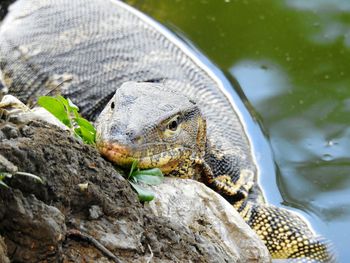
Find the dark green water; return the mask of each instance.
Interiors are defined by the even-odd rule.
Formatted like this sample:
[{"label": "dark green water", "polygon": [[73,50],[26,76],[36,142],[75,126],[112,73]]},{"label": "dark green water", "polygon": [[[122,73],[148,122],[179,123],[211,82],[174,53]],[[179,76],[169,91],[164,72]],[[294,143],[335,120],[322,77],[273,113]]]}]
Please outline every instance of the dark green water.
[{"label": "dark green water", "polygon": [[[151,15],[168,27],[186,37],[218,66],[236,78],[255,111],[256,116],[260,121],[270,143],[279,172],[273,175],[274,181],[268,182],[262,178],[264,188],[270,202],[282,206],[288,207],[300,212],[309,220],[316,231],[332,241],[339,255],[339,262],[349,262],[350,256],[350,73],[350,0],[344,0],[187,0],[130,0],[129,3]],[[278,194],[269,192],[278,190],[282,197]]]}]

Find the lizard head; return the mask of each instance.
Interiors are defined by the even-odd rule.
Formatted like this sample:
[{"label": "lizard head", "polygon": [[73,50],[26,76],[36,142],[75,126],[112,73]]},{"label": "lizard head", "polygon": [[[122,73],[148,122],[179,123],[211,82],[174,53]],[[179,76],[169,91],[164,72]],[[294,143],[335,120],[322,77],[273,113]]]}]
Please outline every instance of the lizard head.
[{"label": "lizard head", "polygon": [[134,160],[138,160],[138,167],[142,169],[158,167],[165,173],[172,173],[176,175],[183,176],[179,171],[185,164],[187,168],[183,170],[188,172],[189,160],[193,163],[202,158],[205,150],[206,134],[206,123],[197,105],[186,97],[171,90],[163,84],[127,82],[120,87],[101,113],[96,122],[96,128],[97,132],[96,143],[99,150],[106,158],[118,165],[126,167],[130,166]]}]

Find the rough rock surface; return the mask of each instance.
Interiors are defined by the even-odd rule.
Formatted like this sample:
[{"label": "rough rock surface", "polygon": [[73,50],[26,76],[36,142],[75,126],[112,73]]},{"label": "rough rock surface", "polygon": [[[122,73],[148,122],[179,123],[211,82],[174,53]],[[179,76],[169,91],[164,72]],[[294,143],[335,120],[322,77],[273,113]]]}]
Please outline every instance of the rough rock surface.
[{"label": "rough rock surface", "polygon": [[[235,209],[221,196],[203,184],[199,182],[187,179],[180,180],[176,178],[165,178],[164,183],[158,186],[153,186],[152,190],[156,195],[155,201],[147,204],[155,216],[165,217],[172,221],[176,222],[189,227],[195,233],[199,235],[201,240],[209,240],[218,244],[220,249],[228,254],[238,262],[256,262],[257,260],[268,261],[269,254],[266,248],[255,233],[249,227],[243,220]],[[201,244],[206,246],[206,241]],[[212,251],[213,255],[218,251]]]},{"label": "rough rock surface", "polygon": [[0,262],[4,263],[8,263],[10,262],[7,256],[7,248],[2,237],[0,237]]},{"label": "rough rock surface", "polygon": [[[206,228],[216,223],[196,218],[196,224],[189,226],[185,221],[171,218],[166,210],[173,210],[162,203],[163,197],[157,199],[158,208],[153,205],[144,207],[138,200],[128,183],[112,165],[104,160],[94,148],[81,143],[66,132],[45,123],[33,121],[27,124],[15,124],[7,122],[0,122],[0,154],[17,166],[19,171],[28,172],[41,177],[45,183],[40,184],[25,176],[16,175],[5,181],[11,188],[0,188],[0,232],[4,240],[5,246],[0,237],[0,258],[6,260],[6,255],[14,262],[75,262],[146,262],[150,259],[154,262],[269,262],[266,250],[258,251],[259,243],[249,241],[242,248],[230,247],[231,243],[240,246],[240,241],[224,242]],[[171,194],[171,198],[176,198],[176,184],[172,183],[166,188]],[[197,205],[198,200],[188,200],[195,209],[203,207],[207,200],[205,196],[202,205]],[[226,228],[234,233],[226,235],[222,240],[236,236],[236,230]],[[238,238],[251,236],[255,239],[252,234],[240,234]],[[218,219],[216,227],[225,229]],[[232,216],[225,210],[222,214],[226,216]],[[164,197],[164,201],[171,205],[168,198]],[[247,261],[241,257],[246,252]],[[230,218],[221,221],[231,222]],[[241,230],[245,232],[247,230],[244,226]],[[218,212],[224,207],[217,207]],[[181,208],[176,205],[176,210]],[[161,208],[166,209],[162,213]]]}]

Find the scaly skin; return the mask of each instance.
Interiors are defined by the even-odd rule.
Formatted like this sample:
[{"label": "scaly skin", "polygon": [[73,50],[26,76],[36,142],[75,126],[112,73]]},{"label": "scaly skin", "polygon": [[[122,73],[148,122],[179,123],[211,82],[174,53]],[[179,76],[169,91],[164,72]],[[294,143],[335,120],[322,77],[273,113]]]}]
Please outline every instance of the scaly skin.
[{"label": "scaly skin", "polygon": [[[220,193],[235,206],[246,220],[264,240],[274,257],[305,257],[310,260],[315,258],[325,262],[331,257],[327,254],[318,255],[315,251],[326,250],[326,243],[320,243],[300,218],[289,212],[286,220],[282,220],[285,210],[274,208],[265,204],[257,181],[257,168],[249,139],[245,128],[250,118],[227,91],[233,88],[210,62],[153,20],[123,3],[115,0],[18,0],[11,8],[0,29],[0,78],[8,90],[26,103],[34,102],[39,95],[59,93],[71,99],[80,109],[82,114],[91,120],[95,119],[115,93],[114,104],[110,102],[100,119],[99,147],[107,157],[122,165],[129,165],[133,159],[138,159],[142,168],[159,167],[166,173],[181,177],[191,177],[202,181]],[[127,81],[164,83],[155,89],[155,84],[141,85],[128,84],[120,88]],[[177,128],[171,121],[178,121]],[[296,253],[288,248],[295,247]],[[317,243],[313,248],[310,243]]]},{"label": "scaly skin", "polygon": [[[201,115],[200,110],[197,105],[182,95],[167,91],[167,86],[158,84],[128,82],[118,89],[115,95],[107,105],[97,120],[96,124],[97,132],[97,147],[106,158],[121,166],[130,166],[133,160],[137,160],[141,169],[159,167],[165,174],[186,178],[194,178],[205,183],[226,197],[239,212],[244,219],[265,243],[272,257],[278,259],[295,259],[299,262],[332,262],[332,256],[328,250],[328,245],[326,241],[316,236],[299,216],[287,210],[275,207],[264,203],[260,192],[254,194],[254,198],[249,198],[254,190],[254,176],[248,171],[241,171],[239,180],[233,181],[231,176],[227,174],[217,176],[212,173],[216,169],[206,161],[214,156],[218,160],[225,158],[224,154],[213,150],[207,138],[205,117]],[[133,118],[134,115],[138,118],[147,118],[147,127],[142,123],[138,124]],[[147,107],[149,101],[153,101],[153,107]],[[162,115],[155,116],[154,112],[161,112]]]}]

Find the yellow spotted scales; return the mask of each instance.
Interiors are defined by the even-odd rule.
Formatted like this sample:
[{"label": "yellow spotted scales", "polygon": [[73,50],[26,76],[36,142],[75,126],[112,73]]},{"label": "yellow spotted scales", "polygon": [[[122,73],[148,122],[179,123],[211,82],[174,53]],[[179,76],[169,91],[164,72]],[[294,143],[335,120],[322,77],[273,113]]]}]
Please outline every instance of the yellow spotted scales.
[{"label": "yellow spotted scales", "polygon": [[[97,121],[97,146],[103,155],[110,160],[121,166],[130,166],[133,160],[137,160],[141,169],[158,167],[166,174],[183,178],[194,178],[205,183],[224,196],[238,211],[245,220],[264,242],[273,258],[280,259],[294,258],[302,262],[330,262],[332,258],[327,242],[313,233],[301,217],[290,211],[272,206],[265,203],[261,191],[255,189],[257,185],[253,172],[248,169],[241,169],[237,168],[230,170],[233,174],[215,174],[214,171],[224,171],[224,169],[218,169],[215,165],[223,166],[235,161],[234,152],[221,152],[216,148],[212,148],[206,133],[206,122],[196,104],[182,95],[173,92],[166,84],[141,83],[129,82],[122,85],[100,115]],[[147,125],[138,125],[134,123],[134,115],[147,119]],[[167,108],[160,116],[153,116],[158,108]],[[147,107],[148,102],[158,100],[157,104],[152,107]],[[125,130],[117,128],[124,126]],[[143,111],[139,111],[141,104]]]},{"label": "yellow spotted scales", "polygon": [[[327,243],[315,236],[302,219],[291,212],[265,204],[263,196],[257,181],[257,167],[245,126],[252,120],[229,94],[232,87],[219,70],[201,55],[154,20],[120,1],[110,0],[18,0],[12,7],[0,27],[0,79],[8,91],[26,103],[34,102],[40,95],[58,93],[71,99],[79,108],[83,116],[93,120],[104,110],[98,121],[98,145],[103,154],[120,165],[127,166],[136,158],[142,168],[159,167],[167,174],[200,180],[217,191],[233,204],[247,222],[265,242],[274,258],[304,258],[306,262],[318,261],[325,262],[332,260],[332,256],[327,250]],[[151,83],[135,84],[127,81],[146,82]]]}]

